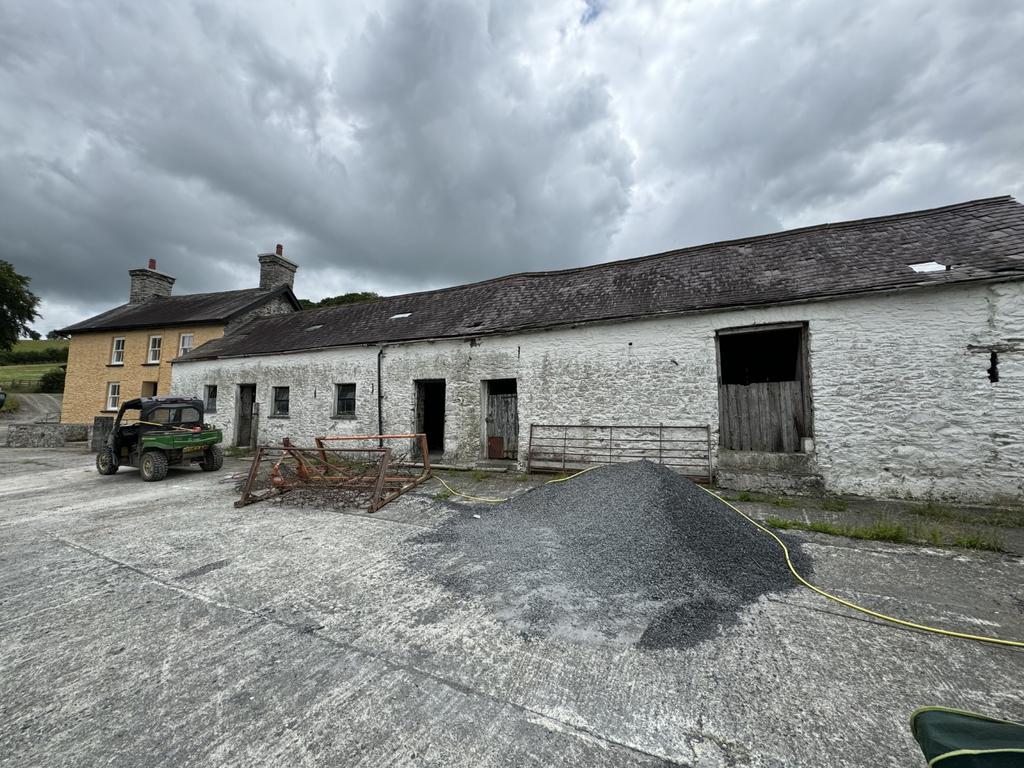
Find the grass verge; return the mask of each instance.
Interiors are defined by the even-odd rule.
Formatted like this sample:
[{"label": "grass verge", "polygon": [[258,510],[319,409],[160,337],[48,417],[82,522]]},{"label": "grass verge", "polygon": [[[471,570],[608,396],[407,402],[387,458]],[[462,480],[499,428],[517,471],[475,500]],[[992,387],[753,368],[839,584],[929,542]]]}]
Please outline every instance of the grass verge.
[{"label": "grass verge", "polygon": [[961,548],[1001,552],[1005,551],[1003,542],[1000,537],[977,531],[963,531],[947,534],[935,525],[926,529],[915,526],[911,527],[888,521],[877,521],[869,525],[846,525],[822,521],[805,521],[772,517],[768,517],[764,523],[773,528],[784,530],[793,529],[866,540],[899,543],[924,542],[937,546],[953,546]]},{"label": "grass verge", "polygon": [[0,366],[0,385],[9,391],[16,391],[35,392],[43,375],[52,370],[59,369],[60,365],[52,363],[40,363],[36,364],[9,365]]},{"label": "grass verge", "polygon": [[12,414],[17,412],[21,406],[20,400],[15,395],[8,393],[6,399],[2,408],[0,408],[0,412],[7,414]]}]

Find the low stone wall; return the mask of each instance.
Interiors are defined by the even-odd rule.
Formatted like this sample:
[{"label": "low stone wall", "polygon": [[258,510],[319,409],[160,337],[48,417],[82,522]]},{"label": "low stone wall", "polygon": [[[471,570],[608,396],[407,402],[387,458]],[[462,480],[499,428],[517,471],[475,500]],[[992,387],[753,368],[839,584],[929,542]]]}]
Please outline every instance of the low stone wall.
[{"label": "low stone wall", "polygon": [[19,423],[7,425],[7,447],[18,448],[42,448],[63,447],[69,443],[80,443],[89,441],[90,426],[83,424],[72,424],[50,423]]}]

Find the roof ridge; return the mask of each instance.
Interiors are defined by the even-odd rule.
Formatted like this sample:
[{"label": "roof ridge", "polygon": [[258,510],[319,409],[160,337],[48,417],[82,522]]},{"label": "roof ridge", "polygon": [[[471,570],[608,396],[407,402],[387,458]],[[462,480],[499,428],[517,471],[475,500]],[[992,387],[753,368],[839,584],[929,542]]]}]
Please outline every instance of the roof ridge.
[{"label": "roof ridge", "polygon": [[313,308],[304,312],[316,312],[342,309],[348,307],[422,296],[428,294],[438,294],[513,280],[517,278],[533,278],[572,274],[689,253],[699,252],[706,249],[724,247],[762,241],[769,241],[806,233],[834,229],[843,229],[853,226],[924,217],[970,207],[1015,201],[1012,195],[1007,194],[912,211],[836,222],[830,222],[731,239],[715,241],[640,256],[560,269],[510,273],[474,282],[381,297],[367,301]]}]

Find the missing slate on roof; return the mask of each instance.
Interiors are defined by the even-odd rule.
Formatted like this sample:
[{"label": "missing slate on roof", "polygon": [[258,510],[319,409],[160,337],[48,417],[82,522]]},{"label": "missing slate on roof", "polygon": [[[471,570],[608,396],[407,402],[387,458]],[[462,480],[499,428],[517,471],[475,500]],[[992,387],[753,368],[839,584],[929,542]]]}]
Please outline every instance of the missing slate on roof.
[{"label": "missing slate on roof", "polygon": [[394,320],[395,319],[399,319],[408,317],[412,314],[408,312],[406,313],[401,313],[393,315],[388,319],[390,319]]},{"label": "missing slate on roof", "polygon": [[931,273],[951,270],[951,265],[947,265],[934,261],[927,261],[908,265],[913,271],[920,273]]}]

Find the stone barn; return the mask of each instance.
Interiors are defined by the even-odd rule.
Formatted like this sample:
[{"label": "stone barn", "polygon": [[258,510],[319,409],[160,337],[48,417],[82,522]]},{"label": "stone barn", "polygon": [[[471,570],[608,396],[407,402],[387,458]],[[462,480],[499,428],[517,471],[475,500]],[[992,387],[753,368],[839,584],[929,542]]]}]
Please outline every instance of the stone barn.
[{"label": "stone barn", "polygon": [[173,392],[185,395],[217,394],[213,420],[234,444],[273,443],[287,436],[297,443],[318,435],[427,432],[432,459],[457,467],[504,461],[524,467],[645,456],[671,464],[676,456],[690,475],[712,473],[725,485],[755,489],[796,490],[998,503],[1024,501],[1024,206],[1005,196],[912,213],[817,226],[574,269],[512,275],[478,283],[256,320],[230,334],[201,346],[173,364]]}]

